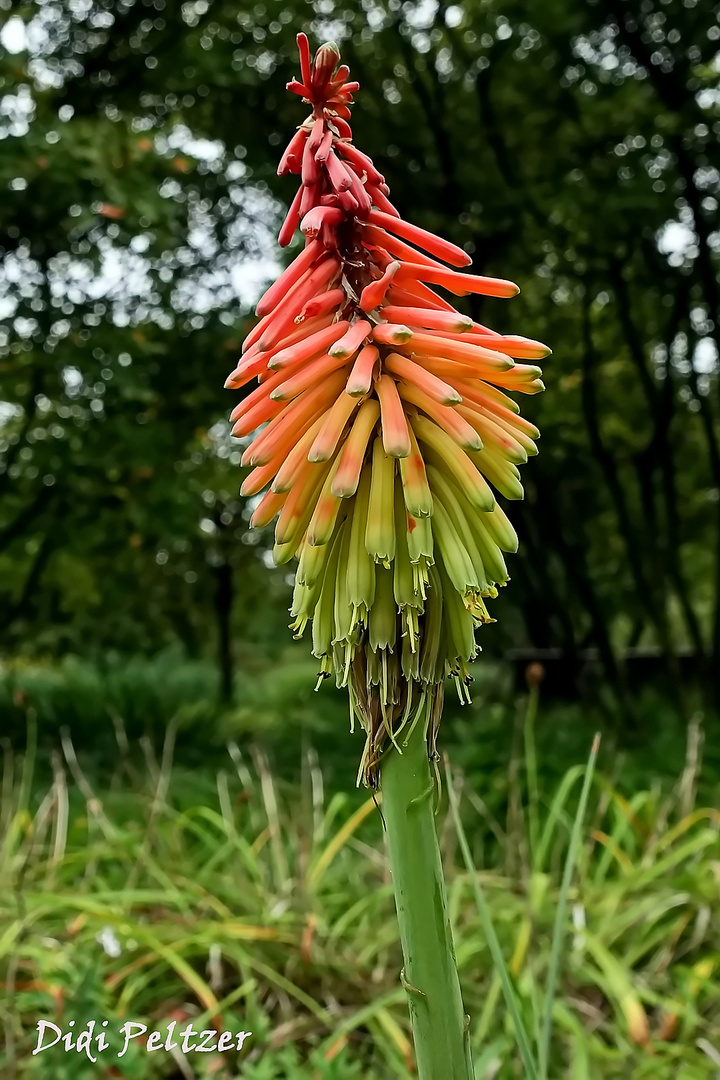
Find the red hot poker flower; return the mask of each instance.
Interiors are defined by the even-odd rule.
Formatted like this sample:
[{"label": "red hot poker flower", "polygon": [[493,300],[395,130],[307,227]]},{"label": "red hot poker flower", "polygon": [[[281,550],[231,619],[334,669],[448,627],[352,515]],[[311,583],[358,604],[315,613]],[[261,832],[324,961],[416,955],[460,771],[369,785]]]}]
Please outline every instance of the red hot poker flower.
[{"label": "red hot poker flower", "polygon": [[382,749],[425,702],[431,710],[430,742],[433,746],[444,678],[452,675],[466,700],[469,662],[476,656],[475,627],[491,620],[484,602],[509,580],[503,554],[517,549],[517,536],[495,497],[523,498],[518,466],[536,453],[537,428],[523,418],[508,391],[532,394],[544,389],[539,368],[516,360],[541,360],[550,350],[532,339],[499,334],[460,313],[431,286],[459,295],[514,296],[518,290],[512,282],[459,272],[472,261],[461,248],[403,220],[391,202],[384,177],[352,141],[349,106],[357,89],[332,42],[321,47],[312,61],[306,36],[299,34],[300,78],[287,86],[313,109],[284,152],[277,172],[299,176],[301,184],[280,232],[280,245],[288,245],[300,228],[306,246],[257,304],[258,323],[245,340],[242,357],[225,385],[237,389],[256,379],[259,385],[231,413],[236,436],[257,431],[242,460],[252,469],[240,490],[252,496],[269,487],[253,513],[253,525],[265,525],[277,517],[274,557],[278,564],[299,558],[292,609],[297,636],[309,623],[322,677],[334,673],[339,684],[349,686],[353,711],[368,734],[360,775],[374,786]]}]

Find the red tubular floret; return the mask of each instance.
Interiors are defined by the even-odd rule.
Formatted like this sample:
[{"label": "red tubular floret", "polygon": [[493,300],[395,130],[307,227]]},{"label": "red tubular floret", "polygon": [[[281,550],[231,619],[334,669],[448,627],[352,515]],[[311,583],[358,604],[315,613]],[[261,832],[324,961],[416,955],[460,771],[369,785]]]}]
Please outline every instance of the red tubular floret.
[{"label": "red tubular floret", "polygon": [[379,188],[368,184],[368,192],[374,205],[380,210],[393,217],[400,218],[400,213],[387,198]]},{"label": "red tubular floret", "polygon": [[333,142],[333,133],[328,129],[325,133],[318,149],[315,155],[315,159],[318,164],[324,164],[332,148]]},{"label": "red tubular floret", "polygon": [[308,87],[307,87],[302,83],[297,80],[291,80],[286,85],[286,89],[299,96],[308,97],[310,92]]},{"label": "red tubular floret", "polygon": [[469,255],[461,248],[401,219],[377,210],[371,210],[368,216],[369,222],[400,236],[454,266],[462,267],[470,265],[472,261]]},{"label": "red tubular floret", "polygon": [[303,188],[300,188],[296,194],[281,228],[278,238],[278,243],[280,247],[287,247],[291,242],[300,219],[300,205]]},{"label": "red tubular floret", "polygon": [[360,299],[360,306],[363,311],[368,312],[372,310],[380,304],[384,298],[393,278],[400,266],[400,262],[392,261],[387,266],[380,278],[366,286],[363,290]]},{"label": "red tubular floret", "polygon": [[341,141],[338,146],[339,151],[351,162],[358,172],[365,172],[369,183],[376,185],[384,184],[385,180],[384,176],[377,170],[370,158],[354,146],[351,142],[345,141]]},{"label": "red tubular floret", "polygon": [[405,285],[406,280],[418,280],[440,285],[456,295],[465,295],[473,293],[484,295],[507,298],[515,296],[519,291],[517,285],[507,280],[469,275],[465,275],[440,267],[433,266],[419,260],[415,263],[403,262],[397,278]]},{"label": "red tubular floret", "polygon": [[303,150],[308,134],[304,128],[300,128],[295,134],[288,145],[280,160],[277,171],[277,176],[282,176],[289,172],[295,174],[300,174]]},{"label": "red tubular floret", "polygon": [[305,248],[281,275],[274,284],[269,287],[260,299],[256,307],[256,315],[262,316],[272,311],[274,307],[322,253],[322,246],[316,241],[310,241]]},{"label": "red tubular floret", "polygon": [[296,35],[296,41],[298,46],[302,81],[305,85],[309,85],[311,80],[311,66],[309,42],[306,34],[301,32]]},{"label": "red tubular floret", "polygon": [[336,115],[331,110],[331,120],[338,133],[339,137],[345,139],[352,139],[352,130],[346,120]]}]

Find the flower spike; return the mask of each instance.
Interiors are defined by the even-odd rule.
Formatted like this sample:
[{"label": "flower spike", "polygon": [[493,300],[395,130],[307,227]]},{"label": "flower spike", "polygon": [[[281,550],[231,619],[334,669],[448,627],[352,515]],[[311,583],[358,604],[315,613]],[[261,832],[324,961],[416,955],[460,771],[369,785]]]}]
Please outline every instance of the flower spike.
[{"label": "flower spike", "polygon": [[299,558],[292,609],[296,636],[310,624],[321,679],[330,674],[350,689],[352,710],[367,734],[360,775],[369,786],[376,786],[383,749],[396,741],[408,718],[426,708],[428,745],[433,751],[445,677],[452,676],[467,701],[468,665],[478,653],[473,631],[491,619],[485,604],[508,579],[503,553],[517,550],[517,535],[493,492],[510,500],[523,497],[518,467],[537,452],[538,428],[522,418],[511,393],[535,394],[544,388],[536,362],[550,352],[543,344],[522,335],[501,335],[457,310],[443,294],[512,297],[520,290],[511,281],[467,273],[471,260],[464,249],[403,219],[390,201],[385,177],[353,142],[349,111],[357,88],[334,43],[326,43],[312,57],[306,35],[298,34],[300,73],[287,87],[311,108],[281,157],[277,174],[297,177],[300,183],[281,230],[281,247],[304,237],[304,247],[256,305],[259,321],[246,337],[242,357],[225,385],[238,389],[257,377],[258,385],[232,410],[233,435],[254,437],[243,453],[243,465],[252,468],[241,486],[244,494],[261,496],[251,523],[264,528],[277,516],[274,553],[277,562]]}]

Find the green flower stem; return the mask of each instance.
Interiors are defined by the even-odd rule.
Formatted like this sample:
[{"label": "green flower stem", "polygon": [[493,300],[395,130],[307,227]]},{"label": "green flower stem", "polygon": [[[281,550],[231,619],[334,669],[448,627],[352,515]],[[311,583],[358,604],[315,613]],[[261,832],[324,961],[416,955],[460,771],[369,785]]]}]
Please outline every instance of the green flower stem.
[{"label": "green flower stem", "polygon": [[447,908],[445,886],[434,818],[435,789],[428,761],[424,725],[427,709],[425,704],[420,715],[398,737],[402,755],[392,746],[386,750],[382,758],[380,783],[387,842],[392,873],[404,963],[401,977],[407,993],[412,1024],[419,1080],[473,1080],[467,1030]]}]

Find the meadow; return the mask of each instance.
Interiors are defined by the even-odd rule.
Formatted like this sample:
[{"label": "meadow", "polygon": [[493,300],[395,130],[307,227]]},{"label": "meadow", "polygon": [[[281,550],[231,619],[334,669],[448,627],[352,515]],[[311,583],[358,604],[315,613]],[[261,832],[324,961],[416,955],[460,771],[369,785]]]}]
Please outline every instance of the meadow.
[{"label": "meadow", "polygon": [[[74,661],[54,670],[40,666],[4,671],[1,692],[11,735],[4,743],[0,843],[0,953],[3,1025],[2,1076],[60,1080],[102,1076],[278,1080],[412,1077],[412,1052],[389,872],[382,842],[382,807],[352,783],[361,740],[348,736],[334,693],[298,693],[308,671],[291,661],[236,689],[236,704],[221,711],[215,702],[212,671],[167,657],[104,670]],[[480,883],[530,1038],[539,1038],[550,969],[557,963],[549,1076],[577,1080],[706,1080],[720,1070],[720,917],[716,900],[720,870],[717,762],[703,752],[705,732],[715,721],[696,712],[685,727],[658,698],[642,702],[643,728],[626,737],[589,708],[514,691],[503,669],[489,669],[478,682],[473,705],[462,711],[450,702],[441,750],[447,752],[476,875],[465,868],[448,805],[443,762],[439,762],[438,823],[477,1080],[510,1080],[524,1075],[473,887]],[[51,1048],[33,1057],[38,1018],[61,1022],[71,1012],[78,1029],[92,1017],[108,1019],[111,1034],[129,1020],[163,1031],[169,1023],[227,1032],[252,1031],[241,1053],[151,1054],[139,1038],[119,1060],[120,1039],[93,1065],[84,1055]],[[595,722],[604,729],[572,877],[566,892],[562,876]],[[552,945],[559,901],[565,935],[561,954]]]}]

